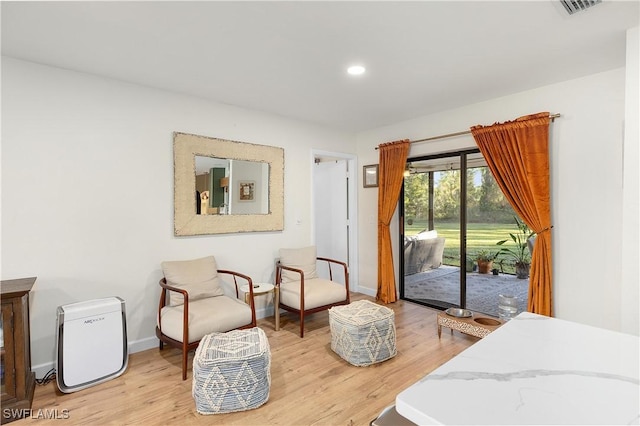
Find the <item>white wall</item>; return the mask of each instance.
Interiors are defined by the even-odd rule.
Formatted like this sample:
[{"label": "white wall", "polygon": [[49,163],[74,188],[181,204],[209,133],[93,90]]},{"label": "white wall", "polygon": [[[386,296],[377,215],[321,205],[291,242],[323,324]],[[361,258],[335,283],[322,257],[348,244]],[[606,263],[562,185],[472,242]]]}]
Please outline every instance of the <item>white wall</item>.
[{"label": "white wall", "polygon": [[[355,145],[353,135],[274,116],[84,74],[3,58],[2,65],[2,192],[1,278],[38,277],[31,296],[32,363],[39,377],[53,365],[55,344],[55,316],[57,306],[100,297],[121,296],[126,302],[129,340],[133,351],[155,346],[154,328],[159,295],[160,261],[186,259],[214,254],[222,268],[242,271],[258,281],[270,281],[278,248],[309,245],[313,238],[311,224],[311,150],[318,149],[340,152]],[[285,152],[285,228],[283,232],[232,234],[191,237],[173,237],[173,165],[172,134],[178,131],[252,143],[283,147]]]},{"label": "white wall", "polygon": [[[622,176],[623,154],[623,130],[625,115],[625,69],[610,71],[427,116],[358,134],[358,156],[361,164],[378,163],[378,153],[374,148],[378,143],[407,138],[413,140],[465,130],[476,124],[487,125],[542,111],[563,114],[550,127],[553,242],[553,282],[555,317],[621,331],[621,307],[638,316],[638,299],[621,299],[622,235],[631,224],[622,225],[623,209]],[[377,201],[377,191],[364,189],[359,193],[360,213],[359,245],[360,249],[360,288],[369,287],[369,292],[375,294],[376,282],[376,246],[377,230],[374,214]],[[473,138],[469,135],[412,145],[410,156],[447,151],[475,146]],[[628,159],[629,167],[638,168],[638,156]],[[627,285],[637,293],[637,272],[635,282]],[[392,232],[397,233],[397,213]],[[394,253],[398,253],[397,241],[394,240]],[[625,331],[634,332],[625,326]]]},{"label": "white wall", "polygon": [[[639,170],[640,158],[640,129],[638,117],[640,117],[640,35],[639,26],[627,31],[625,110],[623,181],[623,196],[622,275],[621,300],[639,300],[640,296],[638,266],[640,262],[640,234],[639,225],[640,209],[639,205],[640,191],[640,174]],[[640,334],[640,313],[636,305],[629,303],[623,303],[621,311],[622,330],[636,335]]]}]

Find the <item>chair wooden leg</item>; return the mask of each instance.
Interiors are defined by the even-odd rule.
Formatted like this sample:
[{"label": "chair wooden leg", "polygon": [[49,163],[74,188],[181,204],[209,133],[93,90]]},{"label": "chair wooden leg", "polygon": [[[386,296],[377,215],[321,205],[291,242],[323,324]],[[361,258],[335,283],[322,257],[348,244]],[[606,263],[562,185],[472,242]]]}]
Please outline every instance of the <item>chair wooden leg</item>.
[{"label": "chair wooden leg", "polygon": [[185,353],[183,354],[182,367],[182,380],[186,380],[187,376],[186,370],[187,368],[187,353]]},{"label": "chair wooden leg", "polygon": [[182,380],[186,380],[187,376],[187,367],[188,351],[187,347],[188,346],[183,343],[183,347],[182,366]]},{"label": "chair wooden leg", "polygon": [[300,337],[302,338],[304,335],[304,311],[301,311],[300,314]]}]

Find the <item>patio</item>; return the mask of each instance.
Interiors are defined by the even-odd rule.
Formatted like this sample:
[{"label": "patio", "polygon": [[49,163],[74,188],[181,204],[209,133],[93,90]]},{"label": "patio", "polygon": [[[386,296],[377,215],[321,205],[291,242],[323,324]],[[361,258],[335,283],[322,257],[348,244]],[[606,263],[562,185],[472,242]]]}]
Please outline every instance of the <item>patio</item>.
[{"label": "patio", "polygon": [[[498,294],[509,294],[518,298],[518,313],[526,311],[529,279],[517,279],[514,275],[504,274],[495,275],[489,274],[467,273],[466,279],[467,283],[467,301],[466,308],[478,312],[497,317]],[[459,306],[460,294],[460,288],[459,267],[444,265],[438,268],[410,275],[404,276],[404,298],[427,303],[444,308],[455,306]]]}]

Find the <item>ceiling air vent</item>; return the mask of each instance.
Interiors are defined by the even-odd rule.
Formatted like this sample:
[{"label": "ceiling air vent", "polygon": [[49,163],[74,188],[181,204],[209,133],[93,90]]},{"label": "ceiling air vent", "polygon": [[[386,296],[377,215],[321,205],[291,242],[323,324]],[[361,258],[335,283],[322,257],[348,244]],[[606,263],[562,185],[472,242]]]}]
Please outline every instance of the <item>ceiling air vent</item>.
[{"label": "ceiling air vent", "polygon": [[564,7],[568,14],[571,15],[584,10],[601,2],[603,0],[560,0],[560,2]]}]

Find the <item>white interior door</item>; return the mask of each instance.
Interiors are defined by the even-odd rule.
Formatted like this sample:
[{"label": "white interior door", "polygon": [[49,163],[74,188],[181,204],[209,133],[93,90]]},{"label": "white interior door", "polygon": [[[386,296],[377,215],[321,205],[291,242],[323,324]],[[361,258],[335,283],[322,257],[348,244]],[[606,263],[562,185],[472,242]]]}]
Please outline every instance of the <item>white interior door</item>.
[{"label": "white interior door", "polygon": [[[345,262],[349,265],[349,228],[347,160],[342,159],[335,161],[320,162],[313,165],[314,175],[314,206],[315,228],[315,239],[318,256],[331,258]],[[342,277],[333,276],[335,280],[341,282]]]}]

